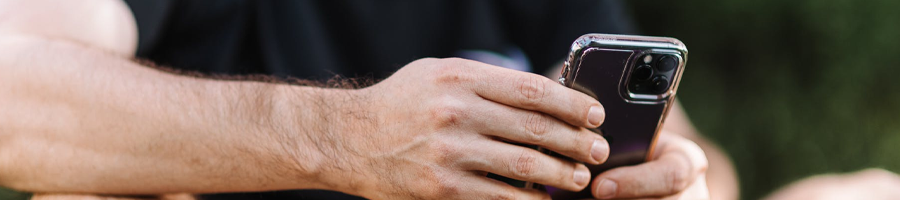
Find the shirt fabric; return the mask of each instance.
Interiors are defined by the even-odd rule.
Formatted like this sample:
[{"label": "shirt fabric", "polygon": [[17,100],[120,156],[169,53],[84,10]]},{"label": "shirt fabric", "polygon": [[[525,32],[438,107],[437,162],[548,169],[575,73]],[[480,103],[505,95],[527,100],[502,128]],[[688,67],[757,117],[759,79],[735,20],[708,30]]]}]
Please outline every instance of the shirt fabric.
[{"label": "shirt fabric", "polygon": [[[627,13],[618,1],[532,0],[327,0],[319,1],[297,0],[219,0],[211,1],[189,0],[125,0],[131,9],[138,24],[139,40],[137,56],[172,68],[211,74],[239,75],[262,74],[316,80],[326,80],[335,76],[383,79],[411,61],[426,57],[463,57],[477,59],[487,63],[541,73],[564,59],[573,40],[586,33],[614,33],[625,34],[633,32]],[[359,198],[340,193],[320,190],[287,191],[204,195],[203,199],[355,199]]]}]

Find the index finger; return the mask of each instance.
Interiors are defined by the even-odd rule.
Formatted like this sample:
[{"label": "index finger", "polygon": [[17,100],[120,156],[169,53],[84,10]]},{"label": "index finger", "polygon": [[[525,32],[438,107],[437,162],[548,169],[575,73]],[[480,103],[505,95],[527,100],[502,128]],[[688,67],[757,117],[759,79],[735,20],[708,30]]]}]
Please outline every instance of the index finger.
[{"label": "index finger", "polygon": [[597,100],[587,95],[564,86],[550,79],[536,74],[518,71],[479,63],[487,67],[478,67],[485,71],[477,74],[479,81],[475,82],[474,91],[483,98],[514,107],[548,114],[575,126],[594,128],[600,126],[606,116],[603,108]]}]

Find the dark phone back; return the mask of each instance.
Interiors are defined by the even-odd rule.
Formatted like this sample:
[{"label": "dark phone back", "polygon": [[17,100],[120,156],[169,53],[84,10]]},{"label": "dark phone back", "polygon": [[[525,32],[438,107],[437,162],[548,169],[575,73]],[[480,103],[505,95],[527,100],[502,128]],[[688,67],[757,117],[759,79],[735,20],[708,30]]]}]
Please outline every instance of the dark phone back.
[{"label": "dark phone back", "polygon": [[[606,113],[605,121],[600,127],[591,130],[604,136],[610,145],[610,158],[602,165],[588,165],[593,178],[606,170],[620,166],[635,165],[645,162],[652,152],[656,136],[670,107],[674,102],[674,98],[688,52],[678,39],[654,37],[596,34],[589,34],[579,38],[574,44],[560,78],[560,83],[596,98],[603,106]],[[577,193],[546,187],[547,191],[556,198],[564,199],[583,198],[591,198],[591,192],[587,189]]]}]

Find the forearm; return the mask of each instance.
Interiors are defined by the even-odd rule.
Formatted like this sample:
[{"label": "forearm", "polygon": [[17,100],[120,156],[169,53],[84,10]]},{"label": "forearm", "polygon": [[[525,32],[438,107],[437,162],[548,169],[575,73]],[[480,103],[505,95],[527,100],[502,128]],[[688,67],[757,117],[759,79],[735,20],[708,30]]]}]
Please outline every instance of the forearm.
[{"label": "forearm", "polygon": [[[0,184],[22,190],[40,192],[73,192],[119,194],[244,191],[324,187],[311,178],[319,167],[321,156],[312,146],[310,136],[321,120],[316,117],[319,88],[292,86],[254,82],[224,81],[188,77],[166,73],[133,63],[127,59],[77,44],[40,38],[2,37],[0,44],[0,93]],[[284,139],[294,140],[285,144]],[[293,98],[288,102],[280,99]]]}]

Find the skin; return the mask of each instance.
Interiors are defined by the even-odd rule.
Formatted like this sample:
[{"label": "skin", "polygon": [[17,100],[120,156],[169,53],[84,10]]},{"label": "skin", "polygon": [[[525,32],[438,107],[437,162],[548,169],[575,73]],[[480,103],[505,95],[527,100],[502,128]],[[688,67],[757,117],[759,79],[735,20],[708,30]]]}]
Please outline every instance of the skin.
[{"label": "skin", "polygon": [[[591,187],[594,196],[599,199],[712,199],[721,200],[738,199],[739,194],[738,189],[737,175],[729,158],[719,147],[710,141],[703,138],[693,126],[680,103],[677,100],[668,113],[653,154],[648,162],[640,165],[611,170],[594,178]],[[612,192],[600,190],[602,179],[616,183],[616,189]],[[559,66],[543,74],[547,77],[556,77],[563,66]],[[619,184],[631,185],[635,187],[623,188],[618,188]],[[647,177],[668,177],[664,180],[652,179]],[[667,159],[662,159],[664,154]]]},{"label": "skin", "polygon": [[824,174],[809,177],[790,184],[765,198],[767,200],[813,199],[818,200],[861,199],[883,200],[896,199],[900,194],[897,188],[900,188],[900,176],[887,170],[874,168],[862,170],[857,172],[840,174]]},{"label": "skin", "polygon": [[[0,117],[0,186],[39,193],[35,198],[94,198],[83,194],[125,195],[179,193],[202,193],[299,189],[328,189],[375,199],[547,199],[546,193],[517,188],[483,177],[487,172],[570,190],[581,190],[593,182],[592,190],[597,197],[622,198],[706,198],[706,156],[701,148],[681,135],[664,133],[652,161],[641,165],[612,170],[592,178],[583,164],[551,157],[504,141],[539,145],[586,163],[599,164],[609,155],[606,140],[584,128],[600,126],[604,117],[602,106],[591,98],[538,75],[506,69],[462,59],[420,59],[407,65],[383,82],[361,89],[334,89],[276,83],[199,78],[160,71],[131,61],[136,47],[136,26],[126,5],[114,0],[58,1],[27,0],[1,0],[0,5],[0,48]],[[599,190],[602,181],[617,183],[614,190]],[[190,198],[183,195],[170,195],[163,198]]]}]

